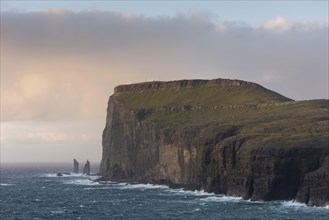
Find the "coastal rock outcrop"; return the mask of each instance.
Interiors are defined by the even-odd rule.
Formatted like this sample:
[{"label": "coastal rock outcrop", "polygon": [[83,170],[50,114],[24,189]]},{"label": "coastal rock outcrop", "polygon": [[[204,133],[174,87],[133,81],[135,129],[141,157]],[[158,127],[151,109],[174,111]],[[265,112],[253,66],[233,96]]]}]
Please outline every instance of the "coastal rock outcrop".
[{"label": "coastal rock outcrop", "polygon": [[79,164],[77,160],[75,159],[73,159],[73,173],[76,173],[76,175],[79,171]]},{"label": "coastal rock outcrop", "polygon": [[317,165],[318,169],[316,169],[313,171],[306,174],[303,179],[303,182],[299,188],[296,198],[296,201],[306,203],[313,205],[328,205],[329,191],[329,158],[328,154],[325,158],[321,158],[318,162],[319,164]]},{"label": "coastal rock outcrop", "polygon": [[102,140],[103,150],[100,171],[103,180],[127,181],[156,183],[182,187],[189,189],[202,189],[208,192],[222,193],[254,200],[271,200],[292,199],[312,205],[329,205],[329,161],[328,125],[329,100],[294,101],[254,83],[236,80],[217,79],[215,80],[187,80],[168,82],[151,82],[115,87],[115,93],[109,98],[106,123]]},{"label": "coastal rock outcrop", "polygon": [[90,162],[87,160],[83,169],[83,174],[88,175],[90,175]]}]

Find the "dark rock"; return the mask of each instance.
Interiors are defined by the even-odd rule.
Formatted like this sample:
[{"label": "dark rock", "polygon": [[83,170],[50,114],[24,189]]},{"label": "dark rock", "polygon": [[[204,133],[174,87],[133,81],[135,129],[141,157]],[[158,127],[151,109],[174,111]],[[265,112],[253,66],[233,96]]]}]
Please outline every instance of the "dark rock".
[{"label": "dark rock", "polygon": [[75,159],[73,159],[73,173],[76,173],[76,175],[79,171],[79,164],[77,160]]},{"label": "dark rock", "polygon": [[88,159],[83,169],[83,174],[90,175],[90,161],[89,163]]},{"label": "dark rock", "polygon": [[313,171],[309,172],[304,175],[303,182],[299,188],[298,192],[295,199],[299,202],[307,203],[311,205],[323,206],[328,205],[329,205],[329,156],[326,156],[326,157],[322,159],[318,168]]},{"label": "dark rock", "polygon": [[252,83],[240,80],[219,79],[215,79],[213,80],[183,80],[163,82],[154,81],[150,82],[139,83],[128,85],[122,85],[115,87],[115,93],[116,95],[126,93],[135,93],[149,91],[153,91],[171,89],[179,90],[184,89],[190,89],[195,88],[200,86],[213,87],[228,87],[232,86],[251,85],[257,85]]},{"label": "dark rock", "polygon": [[60,172],[59,171],[56,175],[56,176],[60,176],[59,177],[64,175]]},{"label": "dark rock", "polygon": [[[146,91],[149,96],[151,90],[159,92],[169,89],[179,90],[201,88],[221,89],[231,87],[239,87],[239,91],[245,95],[244,88],[249,89],[252,85],[254,94],[260,94],[264,92],[266,97],[275,93],[254,84],[236,80],[213,80],[209,81],[201,80],[185,80],[163,83],[157,82],[145,83],[116,87],[114,95],[109,98],[106,123],[102,138],[103,151],[100,167],[101,181],[120,181],[157,183],[189,189],[202,189],[208,192],[222,193],[254,200],[289,200],[293,199],[312,205],[327,205],[329,201],[329,149],[327,132],[328,118],[328,101],[311,101],[282,103],[255,103],[237,108],[211,108],[194,106],[187,108],[176,107],[174,111],[166,105],[161,112],[160,116],[166,114],[169,118],[155,118],[158,111],[130,109],[125,101],[130,94],[142,94]],[[206,114],[220,115],[224,113],[228,117],[204,120]],[[184,113],[190,121],[179,123]],[[197,116],[193,109],[200,109]],[[172,124],[165,124],[173,117]],[[306,128],[302,130],[295,129],[302,126]],[[162,108],[157,102],[156,108]],[[253,109],[252,105],[261,106]],[[233,118],[234,111],[239,111]],[[275,100],[286,100],[280,97]],[[218,103],[218,107],[226,104]],[[162,98],[166,98],[164,92]],[[306,120],[310,121],[308,125]]]}]

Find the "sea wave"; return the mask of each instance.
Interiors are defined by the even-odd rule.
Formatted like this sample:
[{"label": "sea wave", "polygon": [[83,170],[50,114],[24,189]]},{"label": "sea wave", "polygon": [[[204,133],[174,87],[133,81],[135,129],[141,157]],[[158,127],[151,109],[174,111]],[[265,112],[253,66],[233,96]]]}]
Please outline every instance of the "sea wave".
[{"label": "sea wave", "polygon": [[97,181],[101,184],[105,184],[103,185],[110,184],[114,183],[116,182],[108,181]]},{"label": "sea wave", "polygon": [[[87,187],[82,189],[86,190],[107,190],[112,188],[110,187]],[[95,185],[97,185],[96,183]]]},{"label": "sea wave", "polygon": [[185,190],[181,188],[182,189],[168,189],[167,191],[178,195],[185,196],[212,196],[216,195],[214,193],[210,193],[206,192],[203,190],[197,190],[193,191],[189,190]]},{"label": "sea wave", "polygon": [[13,184],[5,183],[0,183],[0,186],[11,186]]},{"label": "sea wave", "polygon": [[56,178],[65,177],[88,177],[88,176],[81,173],[75,174],[77,173],[62,173],[61,172],[62,176],[57,176],[57,173],[43,173],[45,174],[41,174],[40,177],[58,177]]},{"label": "sea wave", "polygon": [[60,210],[56,210],[50,211],[52,215],[53,214],[61,214],[65,213],[66,210],[64,209]]},{"label": "sea wave", "polygon": [[150,183],[144,184],[139,184],[123,183],[116,183],[118,184],[113,184],[119,187],[121,189],[166,189],[170,187],[164,185],[148,184]]},{"label": "sea wave", "polygon": [[82,179],[72,179],[63,181],[64,184],[82,185],[99,185],[99,183],[90,179],[84,178]]},{"label": "sea wave", "polygon": [[245,201],[242,198],[242,197],[225,196],[223,196],[225,195],[219,195],[215,196],[212,196],[204,198],[202,198],[199,200],[210,202],[236,202]]},{"label": "sea wave", "polygon": [[100,176],[90,176],[79,173],[77,174],[73,173],[67,174],[69,173],[62,173],[63,176],[57,176],[57,173],[47,173],[39,175],[39,177],[44,177],[48,178],[48,177],[52,178],[56,178],[55,177],[59,179],[65,184],[84,185],[97,185],[100,183],[95,181]]},{"label": "sea wave", "polygon": [[325,206],[313,206],[307,205],[304,203],[300,203],[293,200],[289,201],[283,201],[281,204],[283,208],[289,208],[300,209],[307,210],[307,209],[311,210],[318,209],[318,210],[329,209],[329,205]]},{"label": "sea wave", "polygon": [[194,212],[198,212],[202,210],[200,208],[196,208],[192,211]]},{"label": "sea wave", "polygon": [[283,201],[281,204],[284,206],[289,207],[293,207],[302,208],[309,207],[304,203],[300,203],[293,200],[289,201]]}]

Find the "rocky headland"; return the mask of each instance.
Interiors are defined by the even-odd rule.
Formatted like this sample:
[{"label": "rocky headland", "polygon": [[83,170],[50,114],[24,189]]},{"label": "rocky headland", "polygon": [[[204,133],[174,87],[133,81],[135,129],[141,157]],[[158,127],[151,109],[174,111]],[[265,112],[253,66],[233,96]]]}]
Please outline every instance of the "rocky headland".
[{"label": "rocky headland", "polygon": [[165,82],[149,82],[117,86],[108,103],[106,124],[103,134],[103,152],[100,170],[103,180],[158,183],[176,187],[181,187],[231,195],[253,200],[272,200],[291,199],[311,205],[329,205],[329,100],[294,101],[254,83],[237,80],[216,79],[214,80],[185,80]]}]

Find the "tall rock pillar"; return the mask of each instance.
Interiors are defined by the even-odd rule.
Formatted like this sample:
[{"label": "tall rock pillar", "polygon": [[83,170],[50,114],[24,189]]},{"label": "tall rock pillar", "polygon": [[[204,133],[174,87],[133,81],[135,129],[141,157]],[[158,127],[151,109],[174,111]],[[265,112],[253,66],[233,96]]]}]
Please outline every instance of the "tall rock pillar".
[{"label": "tall rock pillar", "polygon": [[78,169],[79,165],[79,164],[77,160],[75,159],[73,159],[73,173],[78,173],[79,171],[79,167]]}]

